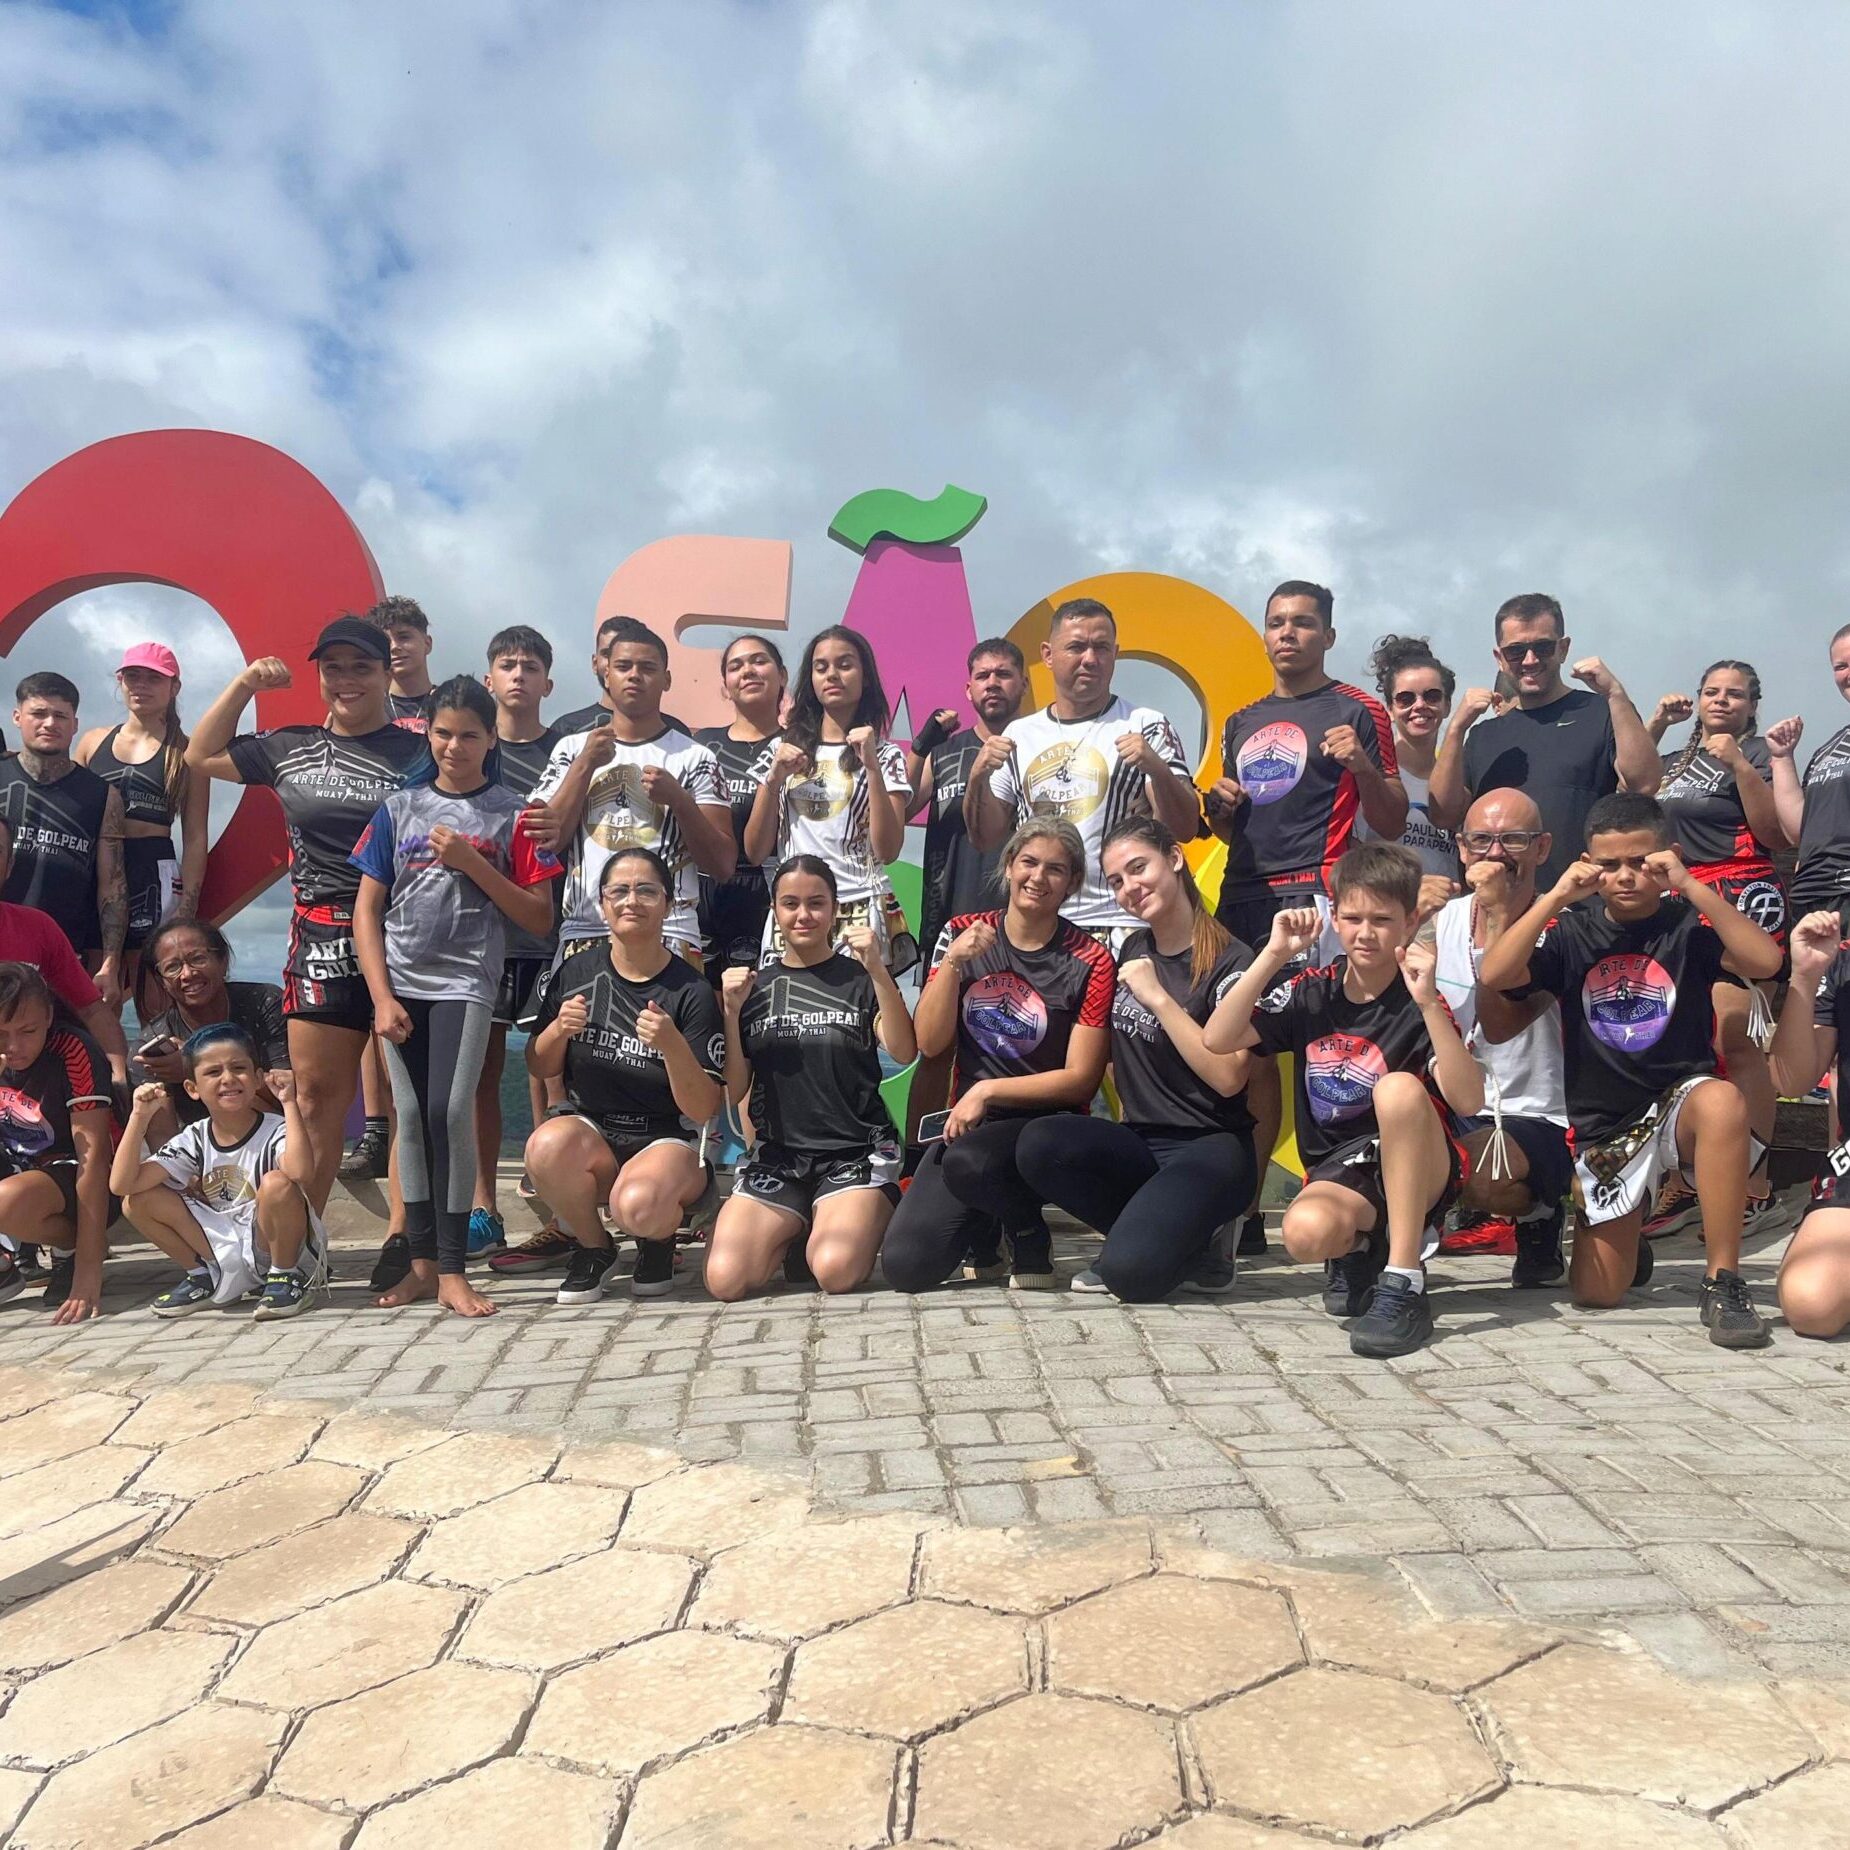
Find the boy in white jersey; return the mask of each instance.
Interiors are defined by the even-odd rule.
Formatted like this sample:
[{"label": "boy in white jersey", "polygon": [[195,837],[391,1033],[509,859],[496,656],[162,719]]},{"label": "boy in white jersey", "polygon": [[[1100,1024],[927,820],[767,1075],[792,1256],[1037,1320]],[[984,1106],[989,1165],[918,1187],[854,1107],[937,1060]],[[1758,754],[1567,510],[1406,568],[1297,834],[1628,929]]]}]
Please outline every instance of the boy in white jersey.
[{"label": "boy in white jersey", "polygon": [[1041,653],[1056,686],[1050,706],[1016,720],[984,743],[972,762],[963,804],[967,833],[978,852],[995,851],[1018,823],[1038,815],[1057,815],[1076,826],[1086,847],[1087,882],[1065,909],[1065,917],[1093,932],[1132,928],[1137,922],[1113,900],[1099,871],[1101,842],[1112,827],[1132,813],[1153,813],[1180,841],[1192,840],[1200,830],[1200,801],[1179,736],[1166,716],[1113,695],[1111,685],[1119,648],[1112,611],[1095,599],[1071,599],[1056,608]]},{"label": "boy in white jersey", "polygon": [[285,1073],[272,1076],[282,1107],[280,1114],[262,1111],[256,1102],[261,1078],[257,1050],[246,1030],[228,1022],[199,1030],[185,1045],[186,1089],[208,1113],[150,1156],[145,1154],[146,1128],[167,1102],[165,1085],[153,1081],[136,1089],[129,1123],[116,1151],[109,1181],[138,1230],[186,1269],[181,1281],[154,1301],[155,1315],[176,1318],[215,1304],[227,1307],[261,1286],[256,1320],[294,1317],[326,1290],[326,1233],[305,1192],[313,1179],[313,1159],[295,1102],[293,1080]]}]

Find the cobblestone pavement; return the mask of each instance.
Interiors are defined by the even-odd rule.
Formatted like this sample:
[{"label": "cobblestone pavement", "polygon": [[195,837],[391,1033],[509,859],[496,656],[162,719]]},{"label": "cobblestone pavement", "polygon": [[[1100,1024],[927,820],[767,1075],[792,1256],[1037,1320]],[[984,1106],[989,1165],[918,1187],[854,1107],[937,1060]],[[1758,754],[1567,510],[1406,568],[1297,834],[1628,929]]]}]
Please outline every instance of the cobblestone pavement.
[{"label": "cobblestone pavement", "polygon": [[[637,1305],[620,1284],[600,1306],[559,1309],[547,1278],[496,1284],[503,1315],[469,1324],[421,1308],[386,1314],[364,1309],[365,1245],[345,1250],[333,1306],[281,1327],[220,1313],[162,1325],[141,1308],[167,1276],[158,1260],[112,1260],[104,1319],[59,1331],[23,1297],[0,1310],[0,1361],[130,1370],[142,1383],[232,1383],[456,1424],[537,1431],[572,1442],[619,1438],[669,1446],[689,1460],[741,1459],[801,1478],[813,1493],[851,1511],[906,1510],[984,1525],[1142,1515],[1177,1520],[1205,1543],[1247,1558],[1387,1561],[1434,1613],[1618,1623],[1670,1665],[1691,1674],[1837,1674],[1850,1654],[1850,1349],[1778,1334],[1769,1352],[1731,1356],[1708,1345],[1695,1317],[1700,1247],[1682,1236],[1659,1244],[1654,1284],[1611,1313],[1577,1313],[1554,1293],[1511,1293],[1503,1260],[1436,1261],[1440,1338],[1423,1354],[1389,1366],[1357,1359],[1318,1303],[1316,1275],[1273,1258],[1244,1267],[1235,1297],[1129,1309],[1107,1300],[968,1285],[910,1301],[880,1288],[833,1301],[789,1290],[733,1308],[709,1303],[688,1271],[675,1297]],[[1750,1254],[1748,1273],[1768,1305],[1779,1240]],[[376,1226],[349,1202],[338,1225],[370,1245]],[[1082,1263],[1092,1236],[1061,1239],[1063,1270]]]},{"label": "cobblestone pavement", "polygon": [[1850,1804],[1850,1701],[1812,1678],[1694,1680],[1557,1620],[1433,1619],[1375,1577],[1234,1559],[1167,1517],[977,1529],[914,1511],[842,1516],[818,1510],[792,1478],[733,1463],[693,1465],[662,1449],[533,1433],[456,1433],[419,1418],[261,1396],[250,1386],[0,1366],[0,1840],[20,1850],[476,1850],[861,1850],[901,1842],[955,1850],[1285,1850],[1333,1840],[1430,1849],[1776,1850],[1841,1843]]}]

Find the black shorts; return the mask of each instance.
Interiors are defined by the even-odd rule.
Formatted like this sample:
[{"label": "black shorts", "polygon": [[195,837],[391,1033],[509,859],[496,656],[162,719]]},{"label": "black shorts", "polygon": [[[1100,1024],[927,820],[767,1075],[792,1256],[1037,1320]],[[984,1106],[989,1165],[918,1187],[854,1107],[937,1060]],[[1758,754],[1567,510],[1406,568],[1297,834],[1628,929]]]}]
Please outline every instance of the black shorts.
[{"label": "black shorts", "polygon": [[172,837],[125,837],[122,844],[123,863],[127,900],[127,922],[124,947],[129,950],[141,950],[167,912],[172,900],[177,857]]},{"label": "black shorts", "polygon": [[1800,1219],[1822,1210],[1842,1209],[1850,1211],[1850,1139],[1835,1145],[1826,1155],[1823,1167],[1816,1178]]},{"label": "black shorts", "polygon": [[[578,1119],[593,1128],[603,1140],[620,1168],[631,1159],[657,1144],[676,1144],[699,1153],[699,1134],[690,1136],[681,1128],[652,1130],[633,1122],[602,1118],[567,1102],[548,1107],[543,1122],[561,1118]],[[710,1171],[711,1164],[702,1164]]]},{"label": "black shorts", "polygon": [[[1304,1180],[1335,1183],[1365,1198],[1376,1211],[1375,1231],[1386,1232],[1387,1209],[1380,1168],[1380,1137],[1363,1137],[1343,1145],[1305,1171]],[[1447,1131],[1446,1142],[1450,1156],[1449,1175],[1439,1197],[1425,1212],[1428,1225],[1438,1223],[1454,1203],[1468,1174],[1468,1160],[1456,1137]]]},{"label": "black shorts", "polygon": [[505,959],[490,1019],[494,1025],[528,1028],[536,1018],[542,994],[542,983],[550,968],[551,960],[549,956],[519,956]]},{"label": "black shorts", "polygon": [[716,989],[725,967],[756,968],[761,957],[770,902],[768,884],[762,868],[743,868],[724,884],[702,880],[698,913],[701,934],[708,953],[705,972]]},{"label": "black shorts", "polygon": [[[1503,1118],[1503,1132],[1520,1150],[1527,1164],[1527,1188],[1538,1203],[1551,1206],[1569,1195],[1574,1177],[1573,1158],[1566,1128],[1541,1118],[1507,1115]],[[1488,1114],[1461,1121],[1460,1133],[1467,1137],[1492,1129],[1494,1121]],[[1488,1158],[1480,1159],[1479,1168],[1488,1168]]]},{"label": "black shorts", "polygon": [[[58,1186],[62,1197],[63,1211],[74,1227],[78,1224],[79,1209],[77,1185],[78,1165],[74,1159],[60,1159],[44,1165],[40,1171]],[[122,1210],[122,1198],[110,1193],[106,1226],[113,1226],[120,1217]]]},{"label": "black shorts", "polygon": [[372,1031],[374,1012],[370,991],[360,970],[352,932],[352,914],[348,908],[326,905],[295,908],[292,914],[283,975],[283,1012],[286,1017],[325,1024],[365,1034]]},{"label": "black shorts", "polygon": [[772,1143],[760,1144],[737,1177],[736,1191],[793,1214],[806,1226],[812,1221],[816,1204],[833,1195],[857,1189],[876,1189],[895,1205],[900,1197],[901,1149],[896,1139],[888,1137],[857,1153],[804,1154]]},{"label": "black shorts", "polygon": [[1317,886],[1273,888],[1238,898],[1223,893],[1215,914],[1222,925],[1256,954],[1268,941],[1273,920],[1281,910],[1315,904],[1325,896]]}]

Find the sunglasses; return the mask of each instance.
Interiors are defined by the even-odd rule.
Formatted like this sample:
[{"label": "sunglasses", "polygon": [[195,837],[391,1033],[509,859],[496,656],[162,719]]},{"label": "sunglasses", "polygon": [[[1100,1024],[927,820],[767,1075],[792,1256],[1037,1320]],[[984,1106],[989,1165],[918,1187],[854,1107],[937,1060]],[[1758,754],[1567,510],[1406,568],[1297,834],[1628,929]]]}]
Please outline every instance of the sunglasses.
[{"label": "sunglasses", "polygon": [[1564,639],[1556,638],[1546,638],[1498,647],[1497,653],[1507,666],[1518,667],[1532,654],[1539,663],[1545,664],[1554,660]]},{"label": "sunglasses", "polygon": [[1410,709],[1417,705],[1439,707],[1444,704],[1445,697],[1442,688],[1398,691],[1392,695],[1392,703],[1395,708],[1403,710]]},{"label": "sunglasses", "polygon": [[1460,844],[1475,854],[1485,854],[1499,846],[1512,853],[1523,854],[1538,838],[1540,832],[1519,829],[1496,832],[1482,831],[1461,832],[1457,838]]}]

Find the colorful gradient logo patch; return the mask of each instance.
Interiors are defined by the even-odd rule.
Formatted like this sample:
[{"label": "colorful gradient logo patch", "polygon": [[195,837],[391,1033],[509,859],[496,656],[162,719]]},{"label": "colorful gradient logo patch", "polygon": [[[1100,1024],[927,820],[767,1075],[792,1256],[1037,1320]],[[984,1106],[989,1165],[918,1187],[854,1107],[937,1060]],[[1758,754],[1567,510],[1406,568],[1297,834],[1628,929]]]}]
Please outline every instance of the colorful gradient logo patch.
[{"label": "colorful gradient logo patch", "polygon": [[1380,1048],[1364,1036],[1336,1033],[1313,1041],[1306,1050],[1304,1086],[1313,1116],[1319,1124],[1341,1123],[1369,1111],[1375,1086],[1389,1069]]},{"label": "colorful gradient logo patch", "polygon": [[1670,975],[1656,960],[1644,953],[1616,953],[1597,962],[1583,981],[1583,1010],[1593,1033],[1604,1045],[1621,1052],[1644,1051],[1656,1045],[1666,1031],[1676,1000],[1676,987]]},{"label": "colorful gradient logo patch", "polygon": [[1278,800],[1290,792],[1301,779],[1308,759],[1308,742],[1302,729],[1292,722],[1277,722],[1263,727],[1240,745],[1236,755],[1237,779],[1253,803],[1264,806]]},{"label": "colorful gradient logo patch", "polygon": [[1043,998],[1022,978],[1009,970],[986,975],[973,982],[963,997],[961,1009],[964,1026],[974,1043],[992,1056],[1003,1059],[1024,1059],[1039,1047],[1047,1032],[1047,1010]]}]

